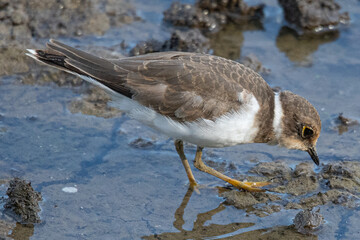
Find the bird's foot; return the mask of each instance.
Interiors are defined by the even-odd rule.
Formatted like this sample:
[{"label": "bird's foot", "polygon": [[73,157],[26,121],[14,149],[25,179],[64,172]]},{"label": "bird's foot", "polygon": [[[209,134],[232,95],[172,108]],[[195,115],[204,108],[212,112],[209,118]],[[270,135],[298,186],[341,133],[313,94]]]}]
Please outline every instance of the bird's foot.
[{"label": "bird's foot", "polygon": [[243,182],[236,180],[232,179],[228,182],[231,184],[235,187],[239,189],[242,189],[251,192],[265,192],[266,190],[259,188],[265,186],[266,186],[272,183],[266,182]]}]

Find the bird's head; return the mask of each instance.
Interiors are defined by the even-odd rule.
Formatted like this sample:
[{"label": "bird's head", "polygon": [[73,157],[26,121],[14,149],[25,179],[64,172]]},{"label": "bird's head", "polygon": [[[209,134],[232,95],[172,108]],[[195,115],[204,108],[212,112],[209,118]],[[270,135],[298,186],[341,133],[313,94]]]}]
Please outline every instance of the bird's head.
[{"label": "bird's head", "polygon": [[278,140],[280,145],[290,149],[296,149],[308,152],[315,164],[319,165],[319,160],[318,156],[316,152],[316,143],[319,137],[321,129],[321,121],[319,115],[317,111],[306,99],[288,91],[280,92],[280,100],[282,108],[281,133]]}]

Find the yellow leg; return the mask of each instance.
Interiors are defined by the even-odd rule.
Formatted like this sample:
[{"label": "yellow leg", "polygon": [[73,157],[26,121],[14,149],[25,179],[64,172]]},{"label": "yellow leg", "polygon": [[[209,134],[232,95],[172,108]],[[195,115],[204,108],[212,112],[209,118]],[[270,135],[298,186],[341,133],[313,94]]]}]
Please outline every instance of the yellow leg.
[{"label": "yellow leg", "polygon": [[201,171],[205,172],[221,179],[231,184],[235,187],[239,189],[243,189],[252,192],[263,192],[266,191],[257,187],[260,187],[265,186],[271,183],[266,182],[242,182],[231,178],[223,174],[204,164],[201,158],[202,158],[202,147],[197,147],[197,150],[194,162],[195,167]]},{"label": "yellow leg", "polygon": [[184,153],[183,146],[183,141],[181,140],[175,140],[175,144],[176,150],[181,159],[182,163],[184,167],[189,180],[190,184],[191,187],[195,187],[197,184],[192,172],[189,164]]}]

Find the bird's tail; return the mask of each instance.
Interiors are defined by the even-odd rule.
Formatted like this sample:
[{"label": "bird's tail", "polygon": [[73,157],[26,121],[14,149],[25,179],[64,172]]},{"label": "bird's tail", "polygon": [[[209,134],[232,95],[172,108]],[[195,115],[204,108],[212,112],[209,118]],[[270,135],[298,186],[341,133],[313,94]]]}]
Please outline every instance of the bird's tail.
[{"label": "bird's tail", "polygon": [[122,78],[121,73],[114,71],[115,67],[113,63],[108,60],[101,58],[77,49],[73,48],[55,40],[51,39],[47,45],[47,49],[43,50],[27,49],[27,55],[36,60],[48,65],[76,75],[93,84],[97,85],[108,90],[113,88],[114,82],[120,90],[120,93],[128,97],[132,96],[130,92],[124,85],[125,81]]}]

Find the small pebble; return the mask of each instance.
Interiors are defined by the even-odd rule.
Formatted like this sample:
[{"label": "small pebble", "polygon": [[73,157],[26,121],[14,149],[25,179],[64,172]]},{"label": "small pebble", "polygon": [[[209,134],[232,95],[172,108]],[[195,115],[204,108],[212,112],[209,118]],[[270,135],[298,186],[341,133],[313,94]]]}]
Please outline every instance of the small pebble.
[{"label": "small pebble", "polygon": [[62,191],[68,193],[75,193],[79,190],[77,188],[73,187],[66,187],[62,188]]}]

